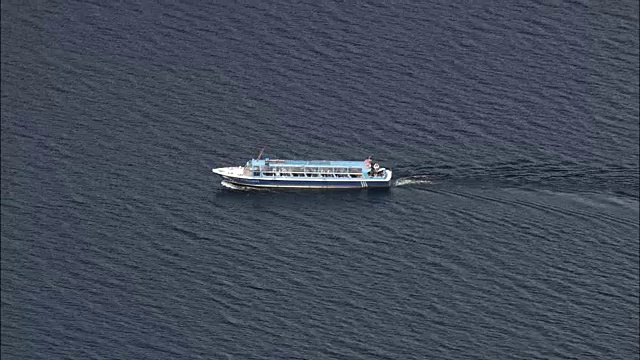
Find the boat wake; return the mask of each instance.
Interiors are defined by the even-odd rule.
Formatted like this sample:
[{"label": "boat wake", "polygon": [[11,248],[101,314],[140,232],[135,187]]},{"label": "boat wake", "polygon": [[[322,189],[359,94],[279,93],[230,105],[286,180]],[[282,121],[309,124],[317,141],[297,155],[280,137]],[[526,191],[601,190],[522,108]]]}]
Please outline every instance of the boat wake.
[{"label": "boat wake", "polygon": [[417,176],[412,176],[404,177],[400,178],[395,181],[393,186],[396,187],[411,185],[430,184],[434,182],[430,180],[428,176],[424,175],[415,175]]},{"label": "boat wake", "polygon": [[250,187],[242,186],[225,181],[222,181],[220,184],[226,188],[234,190],[243,191],[253,191],[251,192],[260,191],[269,191],[269,189],[265,189],[253,187]]}]

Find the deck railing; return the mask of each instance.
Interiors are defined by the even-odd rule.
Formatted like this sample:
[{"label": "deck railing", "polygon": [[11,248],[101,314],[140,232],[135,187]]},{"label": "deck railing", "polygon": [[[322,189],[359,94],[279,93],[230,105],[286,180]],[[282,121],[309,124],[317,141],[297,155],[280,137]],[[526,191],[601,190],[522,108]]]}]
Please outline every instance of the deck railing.
[{"label": "deck railing", "polygon": [[[341,168],[319,167],[279,167],[255,166],[244,170],[251,175],[258,177],[275,177],[327,177],[350,178],[366,178],[369,172],[368,169],[356,168]],[[372,176],[375,177],[385,176],[382,174],[379,174]]]}]

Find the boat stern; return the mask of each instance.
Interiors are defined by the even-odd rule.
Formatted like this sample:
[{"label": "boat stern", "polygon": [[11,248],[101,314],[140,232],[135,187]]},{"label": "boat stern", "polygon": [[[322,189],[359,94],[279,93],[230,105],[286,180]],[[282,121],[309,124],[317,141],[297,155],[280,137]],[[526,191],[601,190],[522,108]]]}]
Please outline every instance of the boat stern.
[{"label": "boat stern", "polygon": [[392,177],[392,170],[390,169],[385,169],[385,179],[390,182]]}]

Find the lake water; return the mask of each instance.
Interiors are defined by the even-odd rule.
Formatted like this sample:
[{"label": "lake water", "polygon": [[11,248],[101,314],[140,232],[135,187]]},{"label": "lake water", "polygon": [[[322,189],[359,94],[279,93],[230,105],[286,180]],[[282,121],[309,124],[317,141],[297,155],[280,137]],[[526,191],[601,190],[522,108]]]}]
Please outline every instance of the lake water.
[{"label": "lake water", "polygon": [[[588,3],[579,1],[435,2],[384,1],[380,2],[268,1],[207,3],[194,1],[132,2],[24,2],[2,1],[1,146],[2,176],[1,221],[1,354],[3,359],[110,358],[145,359],[276,358],[299,359],[639,359],[639,75],[638,2]],[[371,156],[394,170],[395,186],[387,191],[236,191],[225,189],[210,168],[242,165],[263,147],[270,158],[359,160]]]}]

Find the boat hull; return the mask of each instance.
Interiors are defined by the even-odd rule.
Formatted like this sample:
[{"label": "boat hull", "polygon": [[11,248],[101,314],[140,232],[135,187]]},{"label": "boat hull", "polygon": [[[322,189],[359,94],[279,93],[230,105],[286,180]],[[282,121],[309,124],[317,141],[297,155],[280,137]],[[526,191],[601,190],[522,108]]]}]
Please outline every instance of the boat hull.
[{"label": "boat hull", "polygon": [[391,179],[385,180],[341,180],[326,179],[318,180],[299,180],[252,178],[240,178],[223,176],[224,180],[233,184],[246,187],[267,188],[290,188],[294,189],[298,188],[315,189],[352,189],[375,188],[389,188],[391,184]]}]

